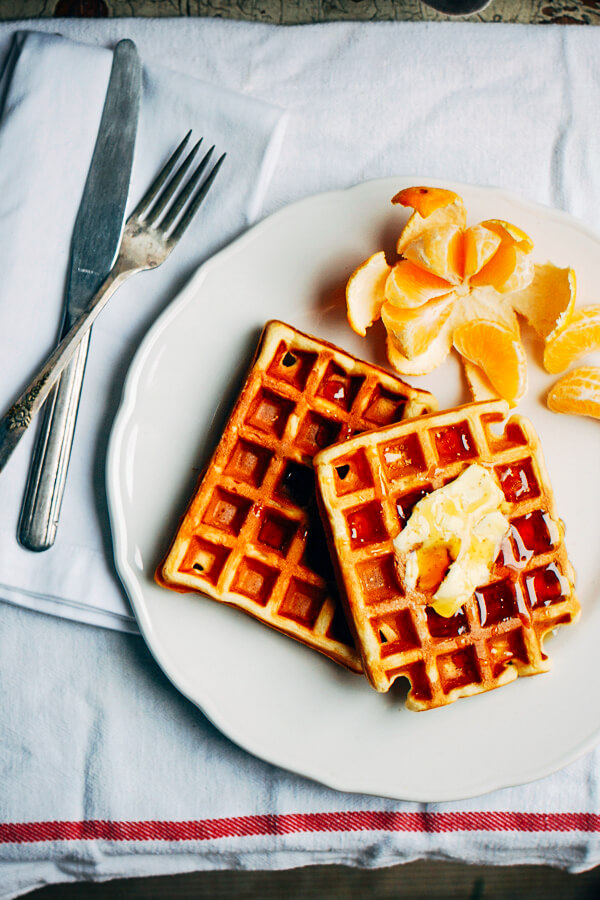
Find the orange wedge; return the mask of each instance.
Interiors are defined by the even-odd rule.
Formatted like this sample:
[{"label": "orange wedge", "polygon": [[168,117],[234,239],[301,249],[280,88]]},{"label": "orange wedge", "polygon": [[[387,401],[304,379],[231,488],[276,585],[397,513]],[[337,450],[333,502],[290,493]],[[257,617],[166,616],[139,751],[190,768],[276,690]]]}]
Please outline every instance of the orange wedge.
[{"label": "orange wedge", "polygon": [[511,295],[510,300],[513,309],[524,317],[542,339],[547,339],[555,329],[560,329],[567,324],[573,310],[576,294],[576,283],[574,270],[570,268],[559,268],[550,263],[542,265],[535,265],[533,279],[526,288]]},{"label": "orange wedge", "polygon": [[544,353],[544,366],[548,372],[555,374],[563,371],[575,360],[586,354],[600,349],[600,306],[588,306],[573,311],[566,323],[552,332],[546,342]]},{"label": "orange wedge", "polygon": [[386,282],[385,289],[385,298],[393,305],[405,308],[412,308],[420,306],[429,301],[452,291],[453,285],[444,279],[424,269],[407,259],[401,259],[392,269]]},{"label": "orange wedge", "polygon": [[466,212],[462,199],[453,192],[438,188],[415,187],[402,190],[392,198],[392,203],[403,205],[414,209],[397,242],[397,253],[403,254],[406,246],[419,238],[424,231],[433,231],[448,225],[455,225],[462,229],[466,227]]},{"label": "orange wedge", "polygon": [[534,247],[534,243],[528,235],[516,226],[503,220],[495,219],[482,221],[481,225],[494,232],[500,237],[503,244],[513,244],[526,253],[530,253]]},{"label": "orange wedge", "polygon": [[454,284],[458,284],[462,281],[464,265],[464,244],[463,233],[457,225],[449,224],[433,230],[429,229],[423,232],[420,237],[405,246],[403,253],[404,257],[424,269]]},{"label": "orange wedge", "polygon": [[469,278],[477,273],[489,262],[501,243],[501,239],[498,234],[482,225],[482,224],[469,227],[464,233],[464,279]]},{"label": "orange wedge", "polygon": [[381,309],[383,323],[387,331],[394,339],[395,348],[403,355],[409,359],[414,359],[425,352],[441,330],[446,326],[453,309],[456,296],[452,293],[426,303],[416,309],[402,309],[386,302]]},{"label": "orange wedge", "polygon": [[501,243],[491,259],[477,272],[470,277],[471,286],[490,285],[499,292],[506,293],[524,289],[531,281],[533,277],[533,266],[527,254],[516,245],[506,244]]},{"label": "orange wedge", "polygon": [[391,269],[386,260],[384,252],[382,251],[374,254],[357,268],[348,281],[346,288],[347,312],[348,320],[351,327],[356,333],[362,336],[366,336],[366,330],[380,317],[381,307],[385,299],[385,284]]},{"label": "orange wedge", "polygon": [[487,284],[492,286],[499,292],[506,293],[523,289],[531,282],[533,275],[533,268],[528,256],[533,248],[533,243],[527,234],[512,224],[502,220],[490,219],[479,224],[494,234],[500,239],[500,243],[495,253],[480,269],[471,276],[471,284],[475,286]]},{"label": "orange wedge", "polygon": [[518,333],[499,321],[473,320],[460,325],[454,331],[453,342],[456,349],[462,356],[481,368],[500,397],[506,399],[511,405],[515,405],[525,392],[527,385],[527,371],[525,351]]},{"label": "orange wedge", "polygon": [[588,366],[575,369],[564,376],[553,386],[547,397],[547,404],[550,409],[556,412],[584,415],[600,419],[600,367]]}]

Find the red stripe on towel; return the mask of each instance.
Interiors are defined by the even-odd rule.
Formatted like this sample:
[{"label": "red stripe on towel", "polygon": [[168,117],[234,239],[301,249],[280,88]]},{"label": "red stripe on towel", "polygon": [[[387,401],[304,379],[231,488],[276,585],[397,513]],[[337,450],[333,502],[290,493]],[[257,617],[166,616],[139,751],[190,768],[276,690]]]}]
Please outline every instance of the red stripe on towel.
[{"label": "red stripe on towel", "polygon": [[0,823],[0,843],[20,843],[79,840],[139,841],[193,841],[243,837],[255,837],[304,833],[362,832],[375,831],[387,832],[444,833],[479,831],[484,832],[600,832],[600,815],[591,813],[531,813],[495,811],[489,812],[420,812],[344,811],[324,813],[303,813],[279,815],[257,815],[186,821],[107,821],[103,820]]}]

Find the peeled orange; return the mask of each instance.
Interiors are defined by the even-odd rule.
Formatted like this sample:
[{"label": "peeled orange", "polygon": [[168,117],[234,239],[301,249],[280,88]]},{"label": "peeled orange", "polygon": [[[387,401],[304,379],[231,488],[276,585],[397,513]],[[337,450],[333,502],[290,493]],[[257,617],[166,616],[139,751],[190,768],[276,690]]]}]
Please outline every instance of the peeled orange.
[{"label": "peeled orange", "polygon": [[437,187],[415,186],[398,191],[391,202],[413,210],[397,241],[398,260],[389,264],[382,253],[372,255],[352,276],[347,288],[348,316],[352,328],[361,335],[380,316],[387,331],[387,352],[390,365],[402,375],[427,374],[443,362],[453,345],[462,358],[473,396],[499,395],[515,406],[527,388],[526,353],[520,338],[518,316],[523,316],[545,342],[545,363],[550,371],[560,371],[579,355],[600,346],[600,313],[577,314],[589,317],[579,331],[580,319],[573,312],[575,300],[575,281],[572,269],[561,269],[549,263],[535,266],[530,258],[534,242],[522,229],[502,219],[488,219],[468,227],[463,199],[453,191]]}]

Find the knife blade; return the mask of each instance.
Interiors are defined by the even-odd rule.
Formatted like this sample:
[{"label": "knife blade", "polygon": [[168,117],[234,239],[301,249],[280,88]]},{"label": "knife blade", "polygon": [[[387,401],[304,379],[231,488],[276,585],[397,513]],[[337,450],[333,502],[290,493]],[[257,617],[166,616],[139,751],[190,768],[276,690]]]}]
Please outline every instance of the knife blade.
[{"label": "knife blade", "polygon": [[[140,59],[134,42],[126,39],[116,45],[99,129],[72,237],[69,270],[65,295],[63,335],[83,312],[109,272],[118,250],[123,230],[133,159],[142,87],[142,73]],[[89,344],[89,336],[81,344],[47,402],[30,469],[18,530],[18,541],[29,550],[45,551],[54,544],[66,480]]]}]

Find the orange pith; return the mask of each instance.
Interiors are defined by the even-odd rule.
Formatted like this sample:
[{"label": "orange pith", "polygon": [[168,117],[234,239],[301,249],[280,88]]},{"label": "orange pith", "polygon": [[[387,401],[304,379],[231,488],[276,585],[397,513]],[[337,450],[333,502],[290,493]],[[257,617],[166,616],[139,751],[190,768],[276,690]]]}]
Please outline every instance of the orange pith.
[{"label": "orange pith", "polygon": [[383,250],[370,257],[353,273],[346,286],[347,313],[350,326],[358,335],[366,336],[366,329],[372,325],[380,316],[381,307],[385,300],[385,286],[391,267],[387,264]]},{"label": "orange pith", "polygon": [[553,331],[557,331],[570,320],[575,302],[576,292],[575,272],[570,268],[559,268],[551,264],[536,265],[532,282],[524,289],[513,293],[510,299],[513,310],[523,316],[543,340],[551,337]]},{"label": "orange pith", "polygon": [[409,359],[413,359],[425,352],[442,328],[446,325],[453,310],[454,296],[451,292],[440,298],[434,299],[416,309],[404,309],[396,307],[389,303],[385,303],[382,308],[382,319],[388,333],[394,337],[396,348]]},{"label": "orange pith", "polygon": [[524,231],[508,221],[491,218],[468,227],[463,199],[452,190],[419,186],[401,189],[391,201],[413,210],[397,241],[398,261],[393,262],[385,282],[384,301],[371,299],[362,311],[354,312],[352,319],[365,328],[380,315],[387,332],[386,350],[391,367],[403,375],[427,374],[442,363],[453,346],[466,362],[466,374],[473,394],[495,392],[514,406],[523,395],[527,384],[526,354],[520,337],[517,315],[524,317],[546,343],[546,356],[552,366],[565,356],[572,361],[575,343],[583,353],[600,346],[600,306],[596,332],[590,337],[590,322],[586,326],[586,342],[567,333],[574,315],[575,281],[572,269],[560,269],[552,264],[534,265],[530,256],[534,243]]},{"label": "orange pith", "polygon": [[547,398],[547,404],[550,409],[556,412],[590,416],[594,418],[600,418],[600,367],[584,366],[573,370],[556,382],[550,391]]},{"label": "orange pith", "polygon": [[548,372],[555,374],[564,371],[570,364],[584,355],[600,349],[600,306],[589,306],[574,310],[563,325],[550,334],[544,350],[544,366]]}]

